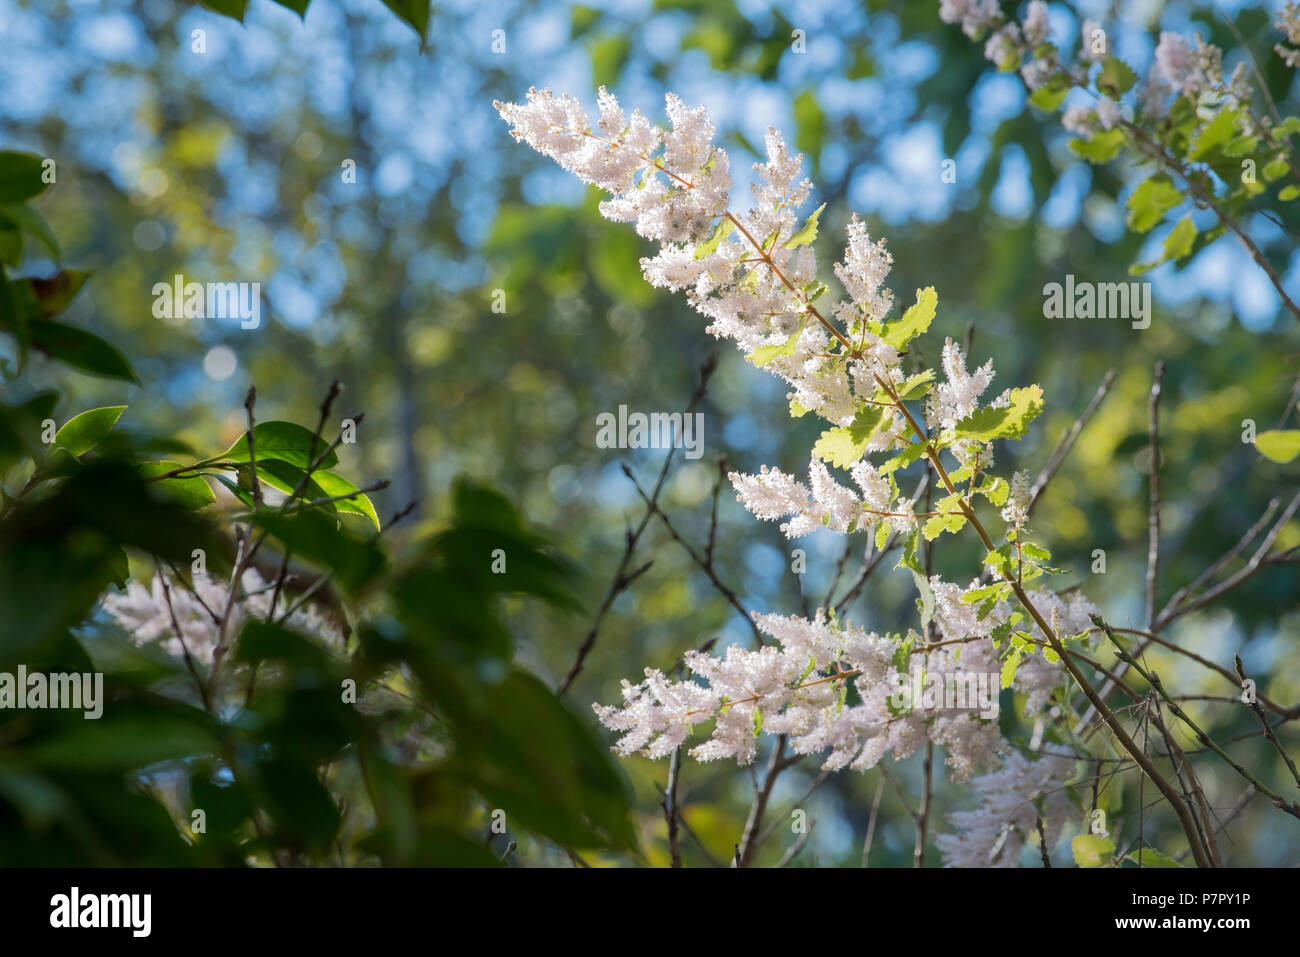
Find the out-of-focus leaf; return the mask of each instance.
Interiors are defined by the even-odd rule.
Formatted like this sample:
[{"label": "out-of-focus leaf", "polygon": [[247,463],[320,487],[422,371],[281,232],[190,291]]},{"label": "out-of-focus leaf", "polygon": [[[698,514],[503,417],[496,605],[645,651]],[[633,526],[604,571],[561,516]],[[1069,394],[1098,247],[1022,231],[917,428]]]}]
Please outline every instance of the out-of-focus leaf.
[{"label": "out-of-focus leaf", "polygon": [[1258,451],[1267,458],[1275,462],[1286,463],[1291,461],[1300,455],[1300,430],[1268,430],[1260,432],[1256,437],[1255,444]]},{"label": "out-of-focus leaf", "polygon": [[128,361],[112,346],[97,336],[82,329],[58,322],[45,320],[31,322],[29,329],[32,346],[47,355],[81,371],[100,376],[119,379],[138,384],[138,380]]},{"label": "out-of-focus leaf", "polygon": [[48,184],[43,181],[43,159],[33,154],[14,151],[0,151],[0,203],[17,203],[26,201],[42,193]]}]

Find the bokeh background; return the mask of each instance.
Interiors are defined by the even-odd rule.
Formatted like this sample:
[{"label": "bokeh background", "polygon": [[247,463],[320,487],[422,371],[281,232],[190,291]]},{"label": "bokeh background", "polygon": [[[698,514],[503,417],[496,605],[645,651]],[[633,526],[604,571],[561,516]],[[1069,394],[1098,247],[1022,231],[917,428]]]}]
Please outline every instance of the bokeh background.
[{"label": "bokeh background", "polygon": [[[649,248],[627,226],[604,222],[581,184],[509,137],[491,101],[522,99],[530,85],[576,93],[591,107],[598,84],[657,118],[667,89],[709,109],[737,177],[736,202],[769,124],[795,141],[825,209],[817,248],[828,275],[851,211],[890,244],[897,296],[934,284],[941,307],[923,350],[970,335],[974,360],[995,359],[997,388],[1040,381],[1048,410],[1001,465],[1038,470],[1111,368],[1116,382],[1034,514],[1038,537],[1115,624],[1140,625],[1147,522],[1147,398],[1155,361],[1167,363],[1162,409],[1163,600],[1234,544],[1274,497],[1290,500],[1300,472],[1264,461],[1242,439],[1243,419],[1270,429],[1285,412],[1300,369],[1300,331],[1238,245],[1223,239],[1183,266],[1155,270],[1152,325],[1141,332],[1122,320],[1045,320],[1042,287],[1065,277],[1118,282],[1164,238],[1126,233],[1123,200],[1145,172],[1120,162],[1093,168],[1069,152],[1058,118],[1031,111],[1018,76],[995,73],[959,28],[940,23],[937,2],[631,0],[606,4],[436,0],[425,43],[378,0],[314,0],[305,20],[267,0],[250,0],[243,23],[177,0],[2,0],[0,17],[0,122],[6,146],[57,158],[60,179],[41,206],[75,267],[97,269],[70,318],[106,335],[132,357],[143,388],[35,369],[83,407],[125,401],[131,425],[179,433],[198,448],[224,449],[243,429],[242,395],[256,382],[261,416],[309,421],[331,379],[343,382],[346,411],[367,413],[360,443],[342,449],[346,471],[360,482],[392,478],[375,503],[385,515],[418,498],[419,522],[395,531],[395,542],[438,523],[453,477],[464,472],[498,487],[552,531],[583,573],[584,614],[518,611],[522,660],[555,687],[565,676],[643,509],[622,465],[652,484],[664,453],[596,448],[596,416],[616,409],[684,411],[714,343],[686,304],[643,283],[637,261]],[[636,556],[655,565],[616,600],[570,697],[580,706],[616,700],[618,684],[709,640],[747,642],[750,629],[658,522],[650,523]],[[719,456],[733,468],[803,470],[817,423],[789,420],[781,387],[725,348],[705,399],[705,457],[673,466],[660,502],[685,539],[701,548],[708,533]],[[1053,37],[1071,47],[1083,15],[1103,21],[1121,58],[1143,71],[1160,30],[1196,31],[1241,58],[1237,31],[1262,66],[1283,114],[1297,112],[1297,89],[1273,52],[1272,3],[1051,3]],[[1225,665],[1242,652],[1275,701],[1300,702],[1296,565],[1271,568],[1212,608],[1179,620],[1170,637]],[[749,610],[791,612],[820,602],[845,544],[827,533],[792,544],[744,512],[725,487],[717,508],[716,570]],[[729,858],[753,794],[747,770],[688,762],[681,777],[687,865]],[[836,774],[801,805],[818,823],[797,864],[857,864],[879,772]],[[262,282],[263,324],[154,318],[151,287],[180,273],[188,280]],[[1300,861],[1296,823],[1256,799],[1230,830],[1233,863],[1279,865]],[[880,571],[847,611],[867,627],[904,631],[914,613],[911,576]],[[660,796],[667,765],[628,760],[648,862],[667,860]],[[1284,205],[1245,224],[1300,293],[1299,217]],[[914,829],[893,788],[885,788],[870,865],[910,865]],[[1221,678],[1156,655],[1165,682],[1191,694],[1230,694]],[[1223,738],[1253,730],[1246,710],[1193,701],[1193,709]],[[809,760],[783,776],[773,804],[783,814],[817,776]],[[935,829],[972,797],[936,771]],[[1280,788],[1284,769],[1254,738],[1233,747]],[[1202,773],[1215,806],[1235,806],[1240,783],[1218,767]],[[946,545],[936,569],[963,582],[978,553]],[[889,772],[914,803],[919,792],[920,764],[912,759]],[[1115,826],[1136,832],[1136,791],[1113,799]],[[789,571],[793,544],[809,551],[803,583]],[[776,834],[760,860],[777,859],[794,837]],[[555,851],[528,845],[520,862],[556,861]],[[1300,523],[1290,523],[1278,547],[1300,544]],[[1107,574],[1089,572],[1097,548],[1107,551]],[[956,182],[942,181],[943,160],[955,159]]]}]

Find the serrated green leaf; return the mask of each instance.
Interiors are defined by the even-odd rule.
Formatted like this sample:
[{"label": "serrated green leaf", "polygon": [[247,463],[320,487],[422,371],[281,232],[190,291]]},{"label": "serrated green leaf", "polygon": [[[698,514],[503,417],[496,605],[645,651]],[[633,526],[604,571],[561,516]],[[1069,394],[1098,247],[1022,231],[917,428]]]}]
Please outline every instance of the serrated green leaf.
[{"label": "serrated green leaf", "polygon": [[1127,223],[1129,229],[1139,233],[1146,233],[1161,221],[1166,213],[1184,200],[1183,195],[1165,175],[1156,175],[1142,182],[1129,197],[1126,205],[1128,210]]},{"label": "serrated green leaf", "polygon": [[974,490],[976,494],[983,494],[995,507],[1004,505],[1009,494],[1009,486],[1006,480],[1000,477],[987,476],[984,482]]},{"label": "serrated green leaf", "polygon": [[734,228],[734,222],[731,218],[723,216],[715,225],[709,237],[695,248],[694,258],[698,260],[716,251],[719,246],[726,237]]},{"label": "serrated green leaf", "polygon": [[897,349],[902,349],[915,337],[927,331],[935,315],[937,303],[937,294],[933,286],[917,290],[915,304],[909,307],[898,321],[885,325],[880,337],[887,343]]},{"label": "serrated green leaf", "polygon": [[1166,261],[1175,261],[1187,255],[1191,252],[1197,236],[1197,231],[1190,214],[1180,219],[1163,242],[1164,254],[1162,258]]},{"label": "serrated green leaf", "polygon": [[1021,545],[1021,552],[1023,556],[1031,560],[1040,562],[1050,560],[1051,554],[1047,549],[1035,544],[1031,542],[1023,542]]},{"label": "serrated green leaf", "polygon": [[932,541],[944,532],[955,532],[961,529],[967,521],[966,516],[961,509],[962,495],[958,493],[949,495],[937,503],[933,509],[937,514],[928,518],[923,527],[923,535],[927,541]]},{"label": "serrated green leaf", "polygon": [[1117,129],[1097,133],[1087,139],[1079,138],[1071,139],[1068,145],[1072,151],[1094,165],[1105,163],[1115,159],[1125,142],[1123,129]]},{"label": "serrated green leaf", "polygon": [[1117,100],[1132,87],[1136,80],[1136,73],[1124,62],[1113,56],[1108,56],[1103,63],[1102,68],[1096,79],[1097,88],[1111,98]]},{"label": "serrated green leaf", "polygon": [[862,457],[871,438],[882,423],[886,421],[885,411],[881,406],[868,405],[860,409],[850,426],[840,426],[824,431],[812,450],[814,455],[840,468],[847,468]]},{"label": "serrated green leaf", "polygon": [[825,207],[825,203],[821,205],[806,220],[803,226],[792,234],[783,244],[783,248],[792,249],[812,243],[817,236],[819,216]]},{"label": "serrated green leaf", "polygon": [[1010,688],[1014,681],[1022,656],[1022,649],[1018,646],[1012,646],[1002,664],[1000,685],[1003,690]]},{"label": "serrated green leaf", "polygon": [[929,391],[936,374],[934,369],[927,369],[922,372],[911,376],[896,390],[899,400],[909,400],[921,397]]},{"label": "serrated green leaf", "polygon": [[1008,405],[999,408],[989,407],[980,408],[956,424],[955,434],[958,439],[972,439],[985,442],[999,438],[1018,439],[1025,435],[1029,423],[1043,411],[1043,394],[1040,386],[1032,385],[1011,389]]},{"label": "serrated green leaf", "polygon": [[1061,74],[1057,73],[1051,76],[1047,82],[1039,86],[1028,98],[1029,104],[1042,112],[1052,112],[1060,107],[1070,89],[1068,81]]},{"label": "serrated green leaf", "polygon": [[1225,109],[1216,114],[1204,127],[1196,137],[1187,153],[1189,159],[1199,160],[1212,150],[1228,143],[1237,135],[1238,121],[1241,115],[1237,110]]},{"label": "serrated green leaf", "polygon": [[756,349],[747,356],[755,366],[761,367],[779,357],[794,355],[798,340],[803,330],[801,326],[796,330],[782,344],[763,346]]}]

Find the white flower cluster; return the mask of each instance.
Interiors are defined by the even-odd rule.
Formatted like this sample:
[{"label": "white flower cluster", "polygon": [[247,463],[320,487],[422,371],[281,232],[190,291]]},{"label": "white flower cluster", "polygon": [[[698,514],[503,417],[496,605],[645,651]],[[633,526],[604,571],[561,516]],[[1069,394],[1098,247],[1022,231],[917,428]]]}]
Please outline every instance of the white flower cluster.
[{"label": "white flower cluster", "polygon": [[[104,594],[100,604],[111,618],[125,630],[136,645],[143,646],[155,643],[172,656],[182,658],[186,647],[197,662],[211,666],[218,641],[219,627],[214,617],[224,611],[229,586],[199,574],[192,580],[197,597],[182,584],[169,578],[166,592],[161,572],[147,586],[132,580],[124,592]],[[265,618],[270,614],[273,589],[254,568],[245,570],[242,584],[245,597],[234,604],[226,631],[229,640],[237,636],[248,617]],[[342,645],[342,636],[337,625],[309,603],[295,610],[285,624],[294,630],[315,637],[334,648]],[[172,620],[172,611],[185,641],[183,647]],[[170,610],[167,596],[170,591]]]},{"label": "white flower cluster", "polygon": [[978,810],[949,813],[948,820],[959,830],[958,834],[940,834],[934,839],[947,867],[1017,867],[1027,836],[1036,834],[1040,816],[1049,850],[1059,838],[1064,826],[1078,810],[1064,789],[1073,774],[1074,761],[1053,755],[1032,761],[1017,751],[1011,751],[999,769],[974,779],[972,785],[981,799]]},{"label": "white flower cluster", "polygon": [[1278,55],[1282,57],[1287,66],[1291,68],[1300,67],[1300,3],[1295,0],[1289,0],[1284,8],[1276,14],[1275,27],[1285,35],[1290,46],[1278,43],[1274,48]]},{"label": "white flower cluster", "polygon": [[1083,136],[1090,136],[1098,130],[1109,131],[1119,124],[1123,116],[1122,107],[1107,97],[1103,97],[1093,106],[1074,105],[1067,107],[1062,117],[1062,124],[1067,131]]},{"label": "white flower cluster", "polygon": [[[760,733],[788,735],[795,754],[826,753],[823,769],[870,769],[888,754],[903,759],[928,738],[943,747],[953,778],[964,779],[1006,750],[996,720],[989,720],[973,702],[952,703],[911,700],[901,708],[895,695],[915,667],[936,674],[998,677],[1002,668],[991,635],[1013,612],[1004,601],[980,619],[978,604],[963,600],[966,591],[935,576],[930,582],[935,598],[939,638],[953,642],[932,648],[897,637],[885,637],[830,620],[820,610],[814,619],[755,614],[759,629],[780,643],[749,651],[734,644],[720,656],[691,651],[683,659],[693,677],[675,682],[656,669],[646,669],[642,683],[622,682],[623,706],[592,705],[602,724],[622,734],[614,749],[618,754],[660,758],[685,745],[695,726],[715,721],[710,737],[688,752],[701,761],[731,758],[744,765],[754,761]],[[1038,715],[1063,683],[1063,666],[1032,654],[1021,662],[1011,688],[1026,696],[1025,716]],[[1048,591],[1035,591],[1031,598],[1066,634],[1087,631],[1094,606],[1076,592],[1068,600]],[[1019,626],[1039,642],[1045,637],[1031,622]],[[847,682],[851,682],[858,701],[847,705]]]},{"label": "white flower cluster", "polygon": [[[737,499],[760,519],[775,520],[791,517],[779,527],[788,538],[798,538],[824,526],[841,533],[867,528],[890,511],[893,492],[888,480],[874,467],[863,459],[853,464],[851,474],[861,491],[861,496],[836,482],[823,462],[814,456],[809,465],[810,488],[781,471],[763,466],[758,476],[731,472],[728,477],[738,492]],[[913,524],[903,513],[901,504],[895,517],[903,519],[907,529]]]},{"label": "white flower cluster", "polygon": [[892,294],[882,286],[892,261],[882,243],[872,243],[862,223],[850,222],[845,260],[835,267],[850,297],[830,310],[863,347],[861,358],[845,364],[828,361],[827,352],[836,335],[811,317],[809,308],[817,278],[817,261],[807,237],[800,241],[797,211],[808,199],[812,184],[799,177],[803,157],[790,152],[779,132],[769,129],[766,140],[767,163],[754,165],[760,181],[752,186],[755,204],[745,215],[729,213],[730,166],[726,151],[712,144],[714,129],[702,108],[690,110],[672,93],[666,98],[671,130],[656,130],[637,111],[628,122],[612,94],[600,89],[600,134],[588,130],[586,114],[573,98],[531,89],[526,104],[494,104],[516,136],[581,178],[613,194],[600,208],[609,219],[634,222],[639,233],[662,244],[656,256],[641,260],[645,278],[655,286],[686,292],[690,304],[710,320],[709,333],[734,340],[747,354],[766,346],[781,346],[796,337],[787,353],[773,357],[764,366],[792,386],[789,399],[839,425],[849,424],[859,405],[854,389],[875,390],[874,375],[892,376],[900,369],[898,352],[861,326],[866,320],[882,318],[892,305]]},{"label": "white flower cluster", "polygon": [[1151,80],[1176,93],[1185,95],[1194,100],[1201,92],[1216,86],[1222,81],[1222,53],[1217,47],[1205,43],[1197,33],[1193,35],[1194,43],[1189,43],[1185,37],[1171,32],[1162,32],[1155,50]]},{"label": "white flower cluster", "polygon": [[985,31],[1000,23],[1002,15],[997,0],[941,0],[940,9],[940,19],[946,23],[960,23],[965,34],[973,39],[978,39]]},{"label": "white flower cluster", "polygon": [[1019,527],[1026,521],[1029,509],[1032,486],[1028,470],[1021,470],[1014,473],[1011,478],[1007,502],[1001,512],[1001,518],[1010,525]]},{"label": "white flower cluster", "polygon": [[[841,626],[819,611],[814,619],[756,614],[757,626],[780,643],[749,651],[733,644],[722,657],[689,651],[684,659],[694,678],[675,682],[655,669],[646,669],[643,683],[622,682],[623,706],[592,705],[602,724],[623,734],[614,750],[625,757],[637,752],[660,758],[683,746],[696,724],[715,722],[708,740],[690,749],[691,756],[704,761],[731,758],[743,765],[755,760],[759,733],[786,735],[795,754],[826,754],[823,769],[870,769],[887,754],[905,758],[928,738],[944,746],[954,777],[963,778],[998,754],[1003,745],[996,721],[978,716],[976,707],[924,707],[920,700],[901,708],[894,699],[908,671],[898,671],[901,643],[847,624]],[[925,657],[927,670],[939,673],[997,674],[998,666],[990,641],[911,652]],[[850,682],[858,700],[846,704]]]}]

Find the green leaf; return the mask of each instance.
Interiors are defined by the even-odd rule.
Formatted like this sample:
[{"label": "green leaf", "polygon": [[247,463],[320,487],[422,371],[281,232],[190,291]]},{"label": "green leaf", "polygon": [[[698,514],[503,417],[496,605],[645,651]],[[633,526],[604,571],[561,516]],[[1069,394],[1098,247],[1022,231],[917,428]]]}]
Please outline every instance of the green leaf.
[{"label": "green leaf", "polygon": [[80,328],[54,321],[38,320],[30,323],[29,330],[32,346],[39,351],[72,367],[94,375],[125,380],[134,384],[139,384],[134,372],[126,360],[116,349],[100,338]]},{"label": "green leaf", "polygon": [[726,237],[734,228],[734,221],[729,217],[723,216],[715,225],[709,237],[703,242],[696,246],[694,256],[696,260],[701,259],[715,251]]},{"label": "green leaf", "polygon": [[1265,165],[1262,169],[1262,173],[1263,177],[1266,182],[1272,182],[1280,178],[1286,174],[1289,168],[1289,165],[1285,154],[1280,154]]},{"label": "green leaf", "polygon": [[[215,495],[203,476],[195,474],[188,474],[159,480],[153,484],[164,489],[186,508],[193,510],[197,510],[215,502]],[[140,467],[141,474],[150,478],[180,469],[181,463],[165,460],[151,463],[143,463]]]},{"label": "green leaf", "polygon": [[1111,98],[1117,100],[1132,87],[1136,80],[1136,73],[1122,61],[1113,56],[1108,56],[1104,62],[1101,70],[1096,79],[1097,88]]},{"label": "green leaf", "polygon": [[881,337],[885,342],[897,349],[901,350],[915,337],[927,331],[935,314],[937,303],[937,294],[932,286],[917,290],[915,304],[909,307],[900,319],[884,327]]},{"label": "green leaf", "polygon": [[312,0],[275,0],[276,3],[298,14],[300,17],[305,19],[305,14],[309,5]]},{"label": "green leaf", "polygon": [[1172,858],[1153,848],[1143,848],[1139,851],[1131,852],[1124,858],[1147,868],[1180,868],[1184,866]]},{"label": "green leaf", "polygon": [[43,159],[33,154],[13,151],[0,151],[0,203],[20,203],[39,195],[45,190],[48,184],[43,181]]},{"label": "green leaf", "polygon": [[1275,462],[1282,463],[1288,463],[1300,455],[1300,430],[1265,430],[1256,436],[1255,445],[1258,451],[1265,457]]},{"label": "green leaf", "polygon": [[430,13],[430,0],[383,0],[384,4],[405,22],[412,27],[423,42],[427,34],[427,29]]},{"label": "green leaf", "polygon": [[1300,131],[1300,117],[1291,116],[1286,118],[1274,128],[1273,132],[1274,138],[1284,138],[1294,134]]},{"label": "green leaf", "polygon": [[821,205],[807,219],[802,227],[791,235],[783,244],[783,248],[792,249],[812,243],[818,232],[818,219],[826,204]]},{"label": "green leaf", "polygon": [[957,423],[955,429],[957,439],[972,439],[985,442],[1000,438],[1019,439],[1026,434],[1028,423],[1040,414],[1043,408],[1043,394],[1040,386],[1034,385],[1012,389],[1009,395],[1009,405],[1000,408],[986,407],[977,410]]},{"label": "green leaf", "polygon": [[872,436],[883,422],[887,421],[882,406],[868,405],[861,408],[849,426],[836,427],[823,432],[813,449],[813,455],[841,468],[847,468],[862,457]]},{"label": "green leaf", "polygon": [[1204,127],[1196,137],[1187,153],[1189,159],[1198,160],[1214,149],[1228,143],[1237,135],[1238,121],[1241,115],[1237,110],[1225,109],[1216,114]]},{"label": "green leaf", "polygon": [[1053,112],[1059,108],[1068,94],[1070,87],[1067,79],[1061,73],[1054,73],[1047,82],[1039,86],[1028,98],[1029,104],[1042,112]]},{"label": "green leaf", "polygon": [[1071,846],[1075,862],[1080,868],[1097,868],[1110,863],[1112,855],[1115,849],[1115,845],[1112,839],[1091,834],[1084,834],[1074,837]]},{"label": "green leaf", "polygon": [[74,270],[62,270],[48,279],[25,279],[39,307],[40,318],[48,319],[63,311],[82,288],[89,277],[89,272]]},{"label": "green leaf", "polygon": [[[324,455],[331,442],[322,436],[318,440],[314,432],[293,422],[274,420],[257,424],[254,430],[255,455],[258,461],[276,459],[306,470],[315,459],[325,455],[318,469],[331,469],[338,461],[336,453],[332,451]],[[237,462],[250,462],[250,454],[247,432],[217,458]]]},{"label": "green leaf", "polygon": [[1078,155],[1095,165],[1109,162],[1117,156],[1125,141],[1123,129],[1116,129],[1097,133],[1088,139],[1076,138],[1069,141],[1069,148]]},{"label": "green leaf", "polygon": [[944,532],[955,532],[961,529],[967,521],[965,514],[961,509],[961,504],[963,497],[959,492],[947,496],[934,505],[933,511],[939,513],[927,519],[923,527],[923,534],[927,541],[933,540]]},{"label": "green leaf", "polygon": [[34,236],[44,244],[56,263],[62,259],[62,252],[56,237],[41,214],[31,207],[24,204],[10,204],[0,208],[0,216]]},{"label": "green leaf", "polygon": [[977,494],[984,494],[991,504],[998,506],[1004,505],[1009,494],[1009,485],[1004,478],[992,476],[986,476],[985,481],[973,490]]},{"label": "green leaf", "polygon": [[1197,231],[1190,214],[1180,219],[1166,238],[1163,245],[1164,252],[1163,259],[1167,261],[1174,261],[1187,255],[1191,252],[1197,235]]},{"label": "green leaf", "polygon": [[1142,182],[1130,196],[1126,205],[1128,209],[1127,225],[1130,230],[1140,233],[1146,233],[1161,221],[1166,213],[1183,201],[1183,195],[1165,175],[1156,175]]},{"label": "green leaf", "polygon": [[80,413],[67,422],[57,431],[53,446],[67,450],[73,457],[79,457],[94,448],[111,430],[127,407],[123,405],[97,408]]},{"label": "green leaf", "polygon": [[375,543],[357,539],[338,525],[334,519],[316,510],[299,510],[289,514],[263,511],[252,518],[253,523],[277,538],[297,556],[335,572],[338,581],[350,591],[356,591],[373,578],[384,565],[383,554]]},{"label": "green leaf", "polygon": [[[373,524],[377,531],[381,528],[380,521],[372,503],[367,495],[359,493],[358,487],[335,473],[328,471],[317,470],[312,477],[328,497],[338,499],[332,504],[339,512],[364,516]],[[338,498],[345,495],[353,495],[353,498]]]},{"label": "green leaf", "polygon": [[1281,190],[1278,195],[1278,199],[1284,202],[1288,202],[1293,200],[1300,196],[1300,186],[1290,185]]},{"label": "green leaf", "polygon": [[1247,135],[1238,135],[1231,140],[1221,149],[1225,157],[1238,158],[1253,153],[1259,143],[1259,137]]},{"label": "green leaf", "polygon": [[1042,562],[1050,560],[1051,554],[1047,549],[1033,543],[1026,541],[1021,544],[1021,552],[1024,557],[1034,561]]},{"label": "green leaf", "polygon": [[760,367],[779,357],[793,355],[795,351],[799,337],[803,330],[802,326],[790,335],[784,343],[759,347],[752,352],[748,357],[753,364]]},{"label": "green leaf", "polygon": [[1000,687],[1004,690],[1012,687],[1022,656],[1022,647],[1018,645],[1012,645],[1002,665],[1000,677]]},{"label": "green leaf", "polygon": [[928,393],[936,374],[934,369],[927,369],[922,372],[911,376],[896,390],[899,400],[908,400],[918,398]]},{"label": "green leaf", "polygon": [[936,602],[929,582],[924,573],[914,568],[910,568],[919,593],[917,603],[923,628],[927,626],[933,619],[936,606]]},{"label": "green leaf", "polygon": [[242,22],[246,13],[247,0],[201,0],[202,4],[215,12],[232,18]]}]

